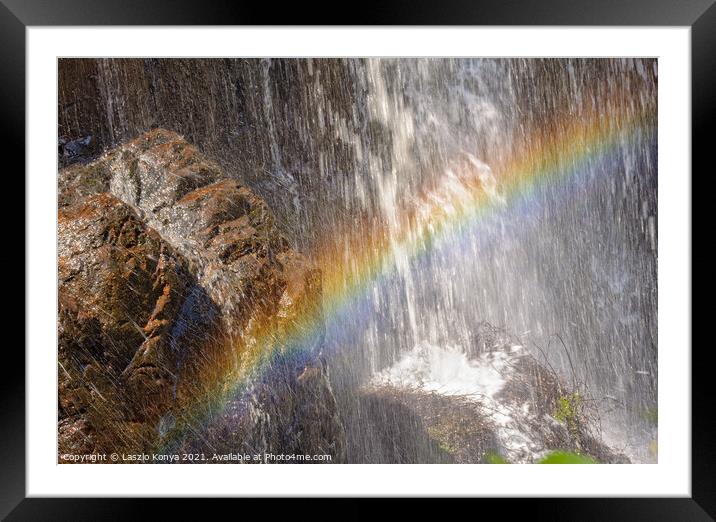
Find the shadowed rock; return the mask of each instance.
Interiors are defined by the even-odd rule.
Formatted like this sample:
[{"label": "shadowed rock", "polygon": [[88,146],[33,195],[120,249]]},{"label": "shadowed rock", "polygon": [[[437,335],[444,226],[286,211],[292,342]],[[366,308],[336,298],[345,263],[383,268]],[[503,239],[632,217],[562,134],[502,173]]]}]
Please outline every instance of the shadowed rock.
[{"label": "shadowed rock", "polygon": [[[197,341],[176,327],[183,323],[198,323],[181,307],[196,286],[183,258],[154,231],[142,223],[130,207],[107,193],[87,197],[74,205],[62,208],[58,215],[59,335],[59,386],[60,452],[72,452],[84,447],[87,452],[144,447],[143,441],[151,438],[152,427],[171,406],[174,399],[180,360],[188,354]],[[205,309],[196,317],[209,317],[209,304],[204,302]]]},{"label": "shadowed rock", "polygon": [[[465,353],[446,350],[427,344],[422,345],[392,367],[375,376],[373,382],[362,390],[362,402],[382,404],[380,408],[362,408],[362,425],[370,426],[363,435],[350,433],[349,442],[349,458],[360,458],[358,451],[351,451],[356,443],[360,447],[373,447],[365,435],[374,432],[380,435],[376,439],[385,441],[377,453],[380,457],[387,450],[401,462],[441,462],[445,458],[462,463],[481,463],[489,461],[492,454],[514,463],[535,463],[552,451],[561,450],[589,456],[602,463],[628,463],[630,459],[602,443],[595,403],[586,390],[567,384],[550,368],[542,364],[504,330],[482,323],[475,327],[471,346]],[[388,424],[373,412],[379,412],[391,404],[391,411],[401,411],[397,421]],[[436,445],[448,455],[442,456],[429,449]],[[414,440],[425,440],[420,451],[416,452]]]},{"label": "shadowed rock", "polygon": [[[321,273],[288,245],[264,202],[236,181],[225,178],[220,169],[174,133],[155,129],[109,152],[90,165],[75,165],[59,173],[60,201],[60,452],[92,447],[92,451],[142,450],[167,441],[192,446],[192,435],[236,412],[243,412],[234,424],[242,427],[227,443],[239,446],[245,442],[272,452],[330,452],[335,461],[342,459],[344,437],[324,365],[320,361],[321,335],[300,350],[301,356],[280,358],[284,347],[262,341],[282,338],[301,318],[318,316],[321,293]],[[218,386],[232,387],[261,355],[255,350],[271,350],[273,363],[213,416],[200,412],[205,397],[210,398]],[[270,430],[263,429],[258,419],[271,417]],[[289,442],[277,433],[294,433]]]}]

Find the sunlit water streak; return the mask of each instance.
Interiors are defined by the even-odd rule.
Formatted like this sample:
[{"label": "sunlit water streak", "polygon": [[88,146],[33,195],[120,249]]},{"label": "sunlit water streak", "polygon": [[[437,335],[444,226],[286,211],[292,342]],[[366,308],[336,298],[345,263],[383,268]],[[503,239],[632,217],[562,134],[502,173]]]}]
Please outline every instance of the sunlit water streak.
[{"label": "sunlit water streak", "polygon": [[[223,379],[221,387],[212,389],[205,400],[195,405],[192,429],[201,429],[208,411],[216,412],[229,400],[249,390],[253,381],[269,371],[278,358],[300,358],[308,346],[314,348],[325,336],[324,351],[339,350],[360,352],[358,360],[368,357],[369,373],[377,372],[399,356],[400,349],[387,352],[378,348],[391,334],[387,331],[384,338],[366,342],[366,332],[375,334],[376,312],[386,308],[383,301],[392,299],[386,307],[407,309],[407,324],[401,322],[405,340],[399,344],[408,348],[416,345],[425,334],[465,336],[465,318],[457,317],[461,327],[450,333],[450,317],[463,312],[458,308],[444,310],[444,298],[420,307],[417,301],[423,285],[415,280],[416,274],[429,274],[428,280],[444,292],[456,283],[444,278],[450,274],[456,275],[454,267],[473,254],[478,265],[484,258],[483,252],[495,251],[494,244],[505,239],[504,229],[537,217],[545,201],[544,192],[548,191],[552,202],[574,198],[589,188],[582,177],[593,176],[595,163],[613,162],[616,149],[632,146],[644,147],[654,123],[645,111],[608,113],[586,112],[573,119],[565,118],[556,126],[557,132],[540,134],[531,145],[529,138],[490,168],[467,151],[458,154],[442,172],[434,176],[405,203],[399,194],[399,173],[412,166],[406,158],[407,142],[412,138],[410,126],[404,127],[394,148],[400,160],[387,176],[377,176],[383,216],[332,232],[342,237],[341,241],[330,238],[315,249],[314,257],[323,274],[324,301],[322,315],[301,316],[293,328],[278,339],[271,331],[258,338],[252,359],[243,361],[241,371]],[[399,118],[408,109],[399,107],[382,117],[389,124],[391,116]],[[387,112],[390,100],[384,98],[381,105]]]}]

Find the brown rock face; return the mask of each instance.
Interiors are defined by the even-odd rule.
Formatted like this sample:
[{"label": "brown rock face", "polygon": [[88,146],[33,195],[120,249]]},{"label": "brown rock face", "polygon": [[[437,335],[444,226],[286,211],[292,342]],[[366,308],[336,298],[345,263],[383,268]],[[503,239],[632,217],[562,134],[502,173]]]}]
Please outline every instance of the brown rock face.
[{"label": "brown rock face", "polygon": [[[289,247],[264,202],[236,181],[225,179],[217,165],[207,161],[178,135],[156,129],[110,152],[88,166],[73,166],[60,172],[59,255],[59,349],[60,453],[145,451],[165,442],[167,437],[186,448],[196,446],[189,434],[228,422],[238,427],[224,443],[228,449],[279,452],[330,452],[334,462],[343,458],[344,436],[325,368],[320,359],[320,335],[297,356],[273,365],[214,418],[196,415],[204,397],[240,378],[256,358],[256,350],[269,349],[259,341],[267,337],[281,339],[298,318],[318,313],[321,295],[320,273]],[[187,421],[187,411],[202,421]]]},{"label": "brown rock face", "polygon": [[171,329],[179,320],[181,304],[193,283],[185,261],[154,231],[145,226],[130,207],[107,193],[87,197],[74,205],[61,208],[59,215],[59,408],[61,423],[60,452],[66,452],[81,447],[93,452],[105,445],[111,433],[121,433],[129,445],[139,444],[138,425],[155,422],[170,406],[177,381],[178,353],[176,342],[182,340],[172,335]]}]

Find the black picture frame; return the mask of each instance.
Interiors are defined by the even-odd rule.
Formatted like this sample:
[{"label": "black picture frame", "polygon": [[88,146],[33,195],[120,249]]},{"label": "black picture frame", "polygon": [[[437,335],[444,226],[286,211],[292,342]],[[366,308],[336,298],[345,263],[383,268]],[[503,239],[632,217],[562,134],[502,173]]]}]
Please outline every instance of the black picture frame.
[{"label": "black picture frame", "polygon": [[[716,0],[545,0],[507,0],[471,1],[467,0],[363,2],[343,18],[325,6],[312,8],[304,3],[287,4],[277,8],[273,4],[220,0],[199,2],[188,0],[126,0],[111,2],[92,0],[67,0],[51,2],[40,0],[0,0],[0,141],[19,163],[14,172],[24,172],[25,128],[25,31],[27,26],[75,25],[318,25],[634,25],[687,26],[691,27],[692,105],[692,171],[707,175],[706,166],[711,164],[709,129],[714,123],[716,101]],[[716,423],[709,359],[711,344],[692,344],[692,496],[688,498],[653,498],[521,499],[481,500],[484,506],[496,507],[505,515],[517,509],[533,516],[562,520],[711,520],[716,518],[716,445],[713,433]],[[91,520],[129,518],[145,513],[147,500],[109,499],[26,498],[25,443],[25,372],[6,372],[0,380],[2,421],[0,425],[0,467],[3,481],[0,493],[0,516],[12,520]],[[21,352],[6,348],[5,365],[21,369],[26,362]],[[338,508],[347,516],[370,516],[374,508],[364,504]],[[707,307],[693,307],[692,324],[709,311]],[[172,499],[173,507],[186,512],[186,500]],[[423,501],[412,500],[411,507],[422,511]],[[668,349],[688,350],[687,345]],[[692,218],[694,225],[702,221]]]}]

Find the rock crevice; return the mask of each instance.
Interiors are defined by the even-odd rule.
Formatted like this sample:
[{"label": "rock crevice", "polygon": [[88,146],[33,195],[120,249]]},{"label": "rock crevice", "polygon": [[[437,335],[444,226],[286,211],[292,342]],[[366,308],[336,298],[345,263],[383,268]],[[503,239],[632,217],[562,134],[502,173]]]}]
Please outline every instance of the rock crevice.
[{"label": "rock crevice", "polygon": [[[302,318],[320,315],[321,273],[291,247],[265,203],[250,190],[226,175],[174,132],[156,129],[106,153],[89,165],[74,165],[59,172],[59,453],[144,451],[170,444],[172,448],[223,447],[230,450],[311,453],[331,453],[333,463],[343,459],[345,439],[321,353],[321,335],[295,353],[285,354],[281,339]],[[271,363],[252,376],[256,360],[271,355]],[[207,414],[208,405],[222,394],[222,409]]]}]

